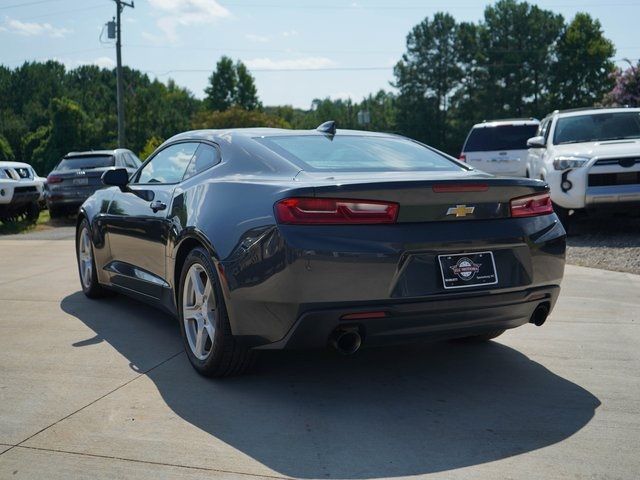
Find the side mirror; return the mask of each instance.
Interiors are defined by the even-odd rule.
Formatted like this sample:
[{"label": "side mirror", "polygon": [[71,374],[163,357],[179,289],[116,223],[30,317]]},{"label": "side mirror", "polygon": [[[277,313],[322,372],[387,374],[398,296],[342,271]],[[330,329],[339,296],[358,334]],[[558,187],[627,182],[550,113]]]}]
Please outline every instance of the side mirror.
[{"label": "side mirror", "polygon": [[129,181],[129,172],[124,168],[115,168],[117,169],[108,170],[104,172],[101,178],[103,184],[109,186],[116,186],[124,189]]},{"label": "side mirror", "polygon": [[546,148],[546,145],[544,136],[537,136],[531,138],[527,140],[527,146],[531,148]]}]

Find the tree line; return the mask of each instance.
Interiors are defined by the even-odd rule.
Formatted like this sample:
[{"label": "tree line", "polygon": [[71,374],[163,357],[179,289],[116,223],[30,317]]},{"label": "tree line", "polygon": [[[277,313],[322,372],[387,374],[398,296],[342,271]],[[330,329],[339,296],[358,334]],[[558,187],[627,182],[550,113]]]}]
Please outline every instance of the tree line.
[{"label": "tree line", "polygon": [[[164,83],[136,69],[124,68],[126,132],[127,147],[145,158],[165,139],[178,132],[194,128],[221,128],[255,126],[310,129],[329,119],[337,120],[339,127],[366,129],[404,134],[456,155],[470,127],[483,120],[520,117],[542,117],[552,110],[606,104],[638,105],[640,101],[639,67],[632,64],[624,71],[616,68],[613,59],[615,47],[605,36],[600,23],[585,13],[578,13],[569,23],[560,15],[525,2],[502,0],[485,8],[483,19],[478,22],[457,22],[449,13],[438,13],[421,21],[407,35],[405,52],[394,68],[393,91],[380,90],[357,102],[350,100],[315,99],[308,111],[286,106],[263,106],[259,98],[254,79],[245,65],[226,56],[217,61],[202,100],[171,80]],[[47,174],[66,151],[115,148],[117,139],[115,71],[87,65],[69,70],[56,61],[25,63],[13,70],[0,65],[0,160],[11,159],[31,163],[40,174]]]}]

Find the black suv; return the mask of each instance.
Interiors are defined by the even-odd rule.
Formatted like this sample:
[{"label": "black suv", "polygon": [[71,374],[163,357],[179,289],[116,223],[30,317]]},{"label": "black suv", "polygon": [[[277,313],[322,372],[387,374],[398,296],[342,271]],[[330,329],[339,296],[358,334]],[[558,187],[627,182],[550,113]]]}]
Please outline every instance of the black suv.
[{"label": "black suv", "polygon": [[101,177],[104,171],[116,168],[124,168],[132,175],[141,164],[139,158],[128,149],[116,149],[114,150],[101,150],[81,152],[71,152],[64,156],[47,178],[47,204],[51,217],[58,217],[70,213],[75,213],[80,205],[97,190],[103,188]]}]

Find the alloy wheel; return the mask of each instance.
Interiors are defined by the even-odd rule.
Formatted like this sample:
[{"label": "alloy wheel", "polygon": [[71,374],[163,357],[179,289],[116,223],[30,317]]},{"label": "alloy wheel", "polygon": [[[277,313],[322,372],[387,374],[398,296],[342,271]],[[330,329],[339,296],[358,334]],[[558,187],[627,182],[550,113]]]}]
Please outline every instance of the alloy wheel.
[{"label": "alloy wheel", "polygon": [[216,304],[214,291],[211,280],[203,266],[195,262],[188,270],[183,286],[182,309],[185,334],[191,351],[198,360],[206,360],[210,355],[214,346],[216,311]]},{"label": "alloy wheel", "polygon": [[81,232],[78,250],[78,257],[80,269],[81,280],[83,285],[86,289],[90,289],[92,278],[92,271],[93,261],[90,234],[88,228],[84,227]]}]

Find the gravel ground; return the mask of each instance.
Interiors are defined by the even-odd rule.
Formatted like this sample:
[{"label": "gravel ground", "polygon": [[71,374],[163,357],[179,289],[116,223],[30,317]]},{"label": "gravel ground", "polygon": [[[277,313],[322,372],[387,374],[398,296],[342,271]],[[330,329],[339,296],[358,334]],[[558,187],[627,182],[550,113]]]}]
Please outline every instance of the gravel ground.
[{"label": "gravel ground", "polygon": [[611,218],[586,218],[576,219],[571,225],[568,238],[567,262],[576,265],[640,274],[640,218],[609,217]]}]

